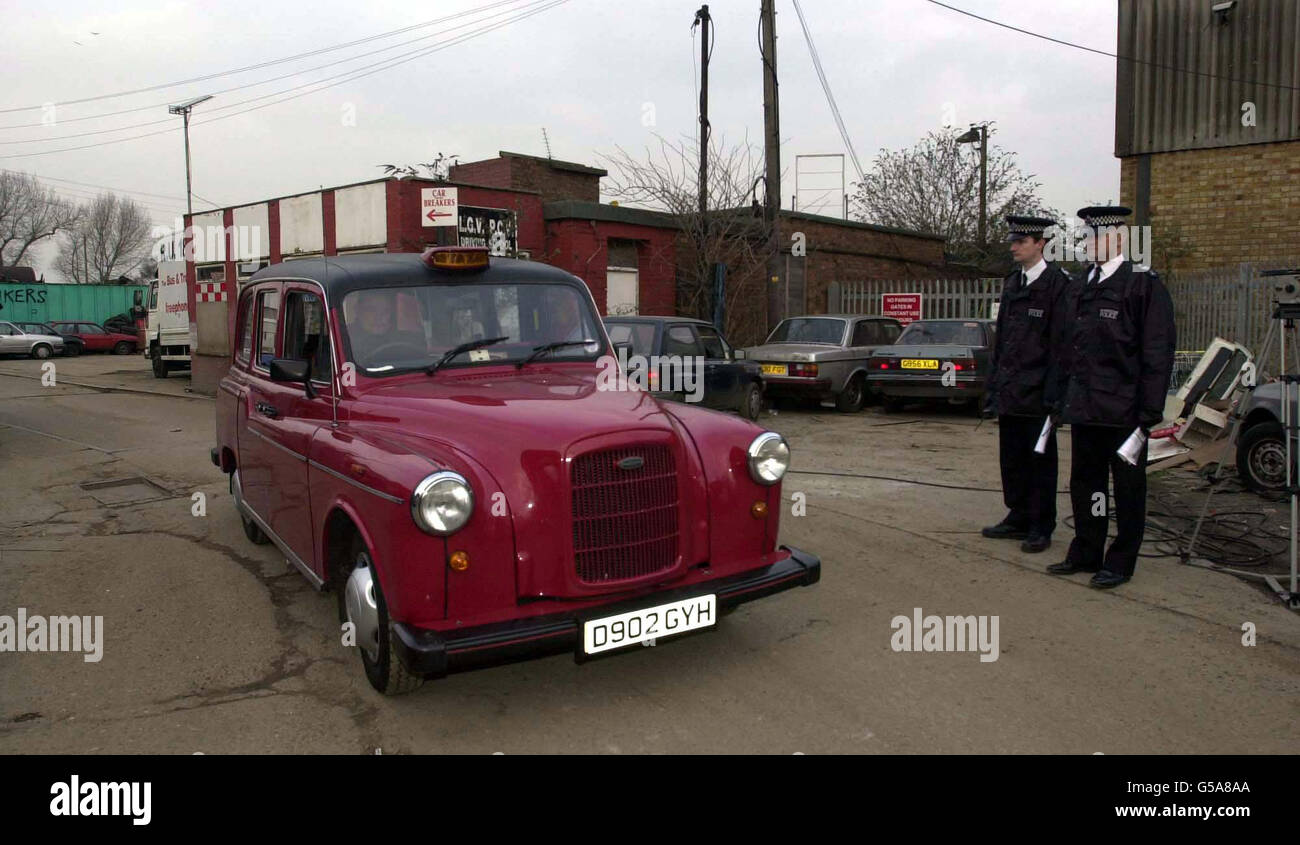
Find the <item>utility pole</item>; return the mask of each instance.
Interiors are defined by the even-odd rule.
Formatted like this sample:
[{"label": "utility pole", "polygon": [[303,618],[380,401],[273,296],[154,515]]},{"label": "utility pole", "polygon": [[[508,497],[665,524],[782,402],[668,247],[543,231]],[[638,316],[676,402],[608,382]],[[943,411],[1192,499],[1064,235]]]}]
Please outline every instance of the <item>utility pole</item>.
[{"label": "utility pole", "polygon": [[186,168],[187,198],[187,214],[192,218],[191,173],[189,138],[189,126],[191,109],[196,105],[211,99],[213,95],[203,95],[180,104],[167,107],[170,114],[183,116],[183,125]]},{"label": "utility pole", "polygon": [[981,254],[985,253],[987,246],[987,156],[988,123],[975,125],[956,139],[956,143],[961,144],[978,142],[980,146],[980,212],[978,232],[979,247]]},{"label": "utility pole", "polygon": [[784,287],[781,283],[785,275],[781,260],[779,215],[780,211],[781,181],[779,123],[779,89],[776,69],[775,0],[762,0],[760,15],[763,74],[765,156],[765,196],[764,221],[768,230],[768,332],[772,330],[784,315]]},{"label": "utility pole", "polygon": [[708,187],[708,160],[711,129],[708,116],[709,64],[711,49],[711,17],[706,3],[697,12],[692,26],[701,26],[701,72],[699,114],[699,184],[698,189],[699,223],[701,259],[700,264],[705,270],[708,295],[705,300],[711,304],[710,319],[716,319],[718,293],[715,289],[713,266],[709,258]]}]

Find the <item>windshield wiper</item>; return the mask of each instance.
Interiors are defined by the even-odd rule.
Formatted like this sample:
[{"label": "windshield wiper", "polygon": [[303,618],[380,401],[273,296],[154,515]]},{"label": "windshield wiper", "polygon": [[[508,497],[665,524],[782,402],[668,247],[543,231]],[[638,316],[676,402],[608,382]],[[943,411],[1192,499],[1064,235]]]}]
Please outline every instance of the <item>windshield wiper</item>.
[{"label": "windshield wiper", "polygon": [[431,376],[457,356],[465,353],[508,340],[508,336],[476,340],[461,344],[449,350],[436,362],[425,369],[426,374]]},{"label": "windshield wiper", "polygon": [[584,346],[590,344],[598,343],[598,341],[591,339],[568,341],[561,341],[553,342],[541,345],[534,348],[531,354],[517,363],[517,369],[522,369],[523,366],[532,362],[542,356],[558,349],[574,346]]}]

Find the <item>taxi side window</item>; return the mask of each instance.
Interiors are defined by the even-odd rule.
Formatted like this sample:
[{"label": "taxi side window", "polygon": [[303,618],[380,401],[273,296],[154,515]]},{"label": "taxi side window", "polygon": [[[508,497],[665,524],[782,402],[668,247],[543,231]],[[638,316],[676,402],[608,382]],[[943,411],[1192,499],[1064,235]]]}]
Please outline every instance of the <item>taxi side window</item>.
[{"label": "taxi side window", "polygon": [[239,361],[246,364],[251,360],[254,316],[255,312],[256,297],[250,296],[245,299],[240,317],[240,332],[237,355]]},{"label": "taxi side window", "polygon": [[312,380],[317,381],[329,381],[331,374],[329,339],[325,326],[323,302],[317,294],[304,291],[293,291],[287,294],[285,312],[285,326],[283,338],[283,354],[285,358],[312,361]]},{"label": "taxi side window", "polygon": [[263,369],[269,369],[269,364],[276,356],[276,349],[275,345],[279,311],[280,297],[280,292],[276,290],[260,292],[257,297],[259,326],[256,363]]}]

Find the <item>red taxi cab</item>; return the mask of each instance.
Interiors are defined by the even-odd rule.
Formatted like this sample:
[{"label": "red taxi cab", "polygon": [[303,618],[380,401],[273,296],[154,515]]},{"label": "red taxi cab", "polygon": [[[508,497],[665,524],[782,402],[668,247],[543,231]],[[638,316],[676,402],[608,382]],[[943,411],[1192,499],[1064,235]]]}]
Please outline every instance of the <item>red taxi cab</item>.
[{"label": "red taxi cab", "polygon": [[820,560],[777,543],[782,479],[790,460],[785,439],[746,420],[686,404],[662,403],[611,374],[616,360],[588,289],[579,278],[544,264],[488,256],[486,249],[434,248],[420,254],[376,254],[298,260],[260,270],[239,296],[233,357],[218,393],[214,462],[226,472],[245,533],[252,542],[273,542],[315,587],[336,593],[345,644],[355,643],[367,678],[380,693],[402,693],[451,672],[565,651],[582,661],[716,626],[719,617],[739,604],[819,580]]}]

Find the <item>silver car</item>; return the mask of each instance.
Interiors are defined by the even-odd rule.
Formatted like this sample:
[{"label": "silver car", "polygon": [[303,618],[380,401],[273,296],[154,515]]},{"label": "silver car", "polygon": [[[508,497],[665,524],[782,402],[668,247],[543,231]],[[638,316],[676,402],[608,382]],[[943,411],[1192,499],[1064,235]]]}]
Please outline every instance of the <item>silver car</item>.
[{"label": "silver car", "polygon": [[0,320],[0,355],[20,354],[39,359],[45,359],[64,351],[64,341],[62,337],[55,335],[29,333],[10,322]]},{"label": "silver car", "polygon": [[810,315],[788,318],[778,324],[764,344],[746,350],[746,357],[760,365],[767,397],[813,402],[833,397],[838,411],[852,413],[861,409],[869,396],[866,377],[868,361],[876,349],[894,343],[903,329],[896,319],[877,316],[849,315]]}]

